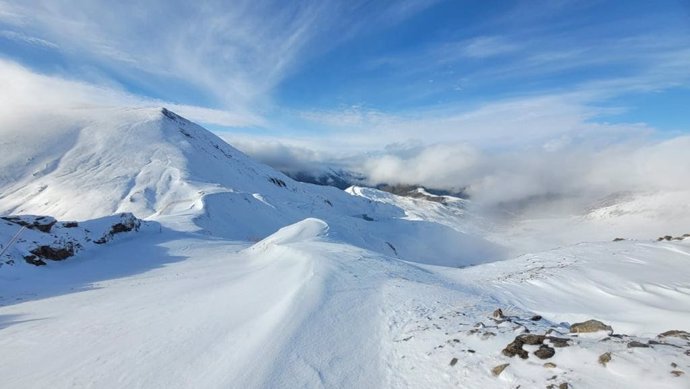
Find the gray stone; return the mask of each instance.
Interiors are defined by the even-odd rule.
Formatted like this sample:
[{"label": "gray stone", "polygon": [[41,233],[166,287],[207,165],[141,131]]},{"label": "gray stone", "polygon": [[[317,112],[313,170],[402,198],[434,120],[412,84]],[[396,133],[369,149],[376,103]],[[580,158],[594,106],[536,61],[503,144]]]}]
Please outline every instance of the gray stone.
[{"label": "gray stone", "polygon": [[556,337],[548,336],[546,338],[553,347],[561,348],[571,346],[568,342],[572,339]]},{"label": "gray stone", "polygon": [[517,339],[520,339],[524,344],[531,345],[539,345],[543,343],[546,338],[547,337],[543,335],[531,334],[522,334],[517,337]]},{"label": "gray stone", "polygon": [[528,359],[528,352],[521,347],[525,344],[518,338],[506,346],[502,351],[503,355],[510,357],[514,357],[516,355],[523,359]]},{"label": "gray stone", "polygon": [[686,340],[690,340],[690,335],[687,331],[677,330],[672,330],[664,332],[658,335],[660,337],[675,337],[680,338]]},{"label": "gray stone", "polygon": [[648,348],[651,347],[647,344],[636,341],[632,341],[627,344],[628,349],[629,348]]},{"label": "gray stone", "polygon": [[612,327],[605,324],[597,320],[590,320],[583,322],[579,323],[575,323],[570,326],[570,333],[591,333],[601,331],[605,331],[610,333],[614,332],[613,331]]},{"label": "gray stone", "polygon": [[505,363],[505,364],[498,365],[491,369],[491,373],[495,376],[499,376],[509,365],[509,363]]},{"label": "gray stone", "polygon": [[553,357],[555,354],[555,349],[546,345],[542,345],[539,349],[534,352],[534,355],[541,359],[547,359]]},{"label": "gray stone", "polygon": [[601,365],[606,366],[611,360],[612,359],[610,351],[605,353],[601,354],[598,359],[598,361]]}]

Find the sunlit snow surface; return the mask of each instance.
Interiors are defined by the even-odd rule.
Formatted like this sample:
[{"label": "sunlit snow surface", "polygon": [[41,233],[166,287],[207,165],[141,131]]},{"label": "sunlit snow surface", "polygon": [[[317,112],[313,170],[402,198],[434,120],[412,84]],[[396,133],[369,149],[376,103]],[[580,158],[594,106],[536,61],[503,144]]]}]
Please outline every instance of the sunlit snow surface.
[{"label": "sunlit snow surface", "polygon": [[[171,113],[154,110],[83,110],[34,119],[31,126],[2,128],[3,155],[0,159],[1,213],[45,215],[83,223],[127,211],[147,221],[139,231],[118,235],[104,245],[87,245],[72,258],[38,267],[23,262],[20,243],[6,252],[0,272],[0,388],[75,387],[152,388],[305,387],[350,388],[412,387],[529,388],[567,383],[575,388],[689,388],[690,361],[687,340],[657,338],[657,334],[670,329],[690,330],[690,239],[656,242],[654,238],[574,244],[563,231],[553,231],[542,243],[517,244],[528,234],[523,224],[507,232],[468,210],[462,201],[446,205],[354,187],[346,191],[298,183],[252,160],[203,129]],[[526,328],[537,335],[553,328],[570,343],[546,361],[531,354],[524,360],[501,355],[501,350]],[[611,325],[621,337],[568,335],[568,324],[594,318]],[[603,207],[576,220],[596,220],[593,230],[622,214]],[[0,243],[5,246],[17,229],[6,223],[0,230]],[[630,341],[665,343],[645,348],[628,348]],[[492,320],[492,312],[500,306],[509,320]],[[501,363],[511,363],[497,378],[489,371]],[[609,351],[612,359],[604,367],[597,358]],[[686,213],[671,221],[677,229]],[[543,320],[529,320],[538,313]]]}]

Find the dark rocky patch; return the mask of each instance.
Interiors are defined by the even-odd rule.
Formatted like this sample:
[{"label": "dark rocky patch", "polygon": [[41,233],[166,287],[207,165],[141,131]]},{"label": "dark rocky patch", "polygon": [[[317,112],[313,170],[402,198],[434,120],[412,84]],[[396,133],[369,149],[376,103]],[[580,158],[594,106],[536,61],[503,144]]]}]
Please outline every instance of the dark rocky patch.
[{"label": "dark rocky patch", "polygon": [[46,262],[42,260],[35,255],[26,255],[28,256],[24,256],[24,261],[32,265],[38,266],[42,266],[46,265]]},{"label": "dark rocky patch", "polygon": [[117,234],[127,232],[134,230],[138,230],[142,222],[130,213],[122,213],[121,216],[121,222],[112,225],[108,233],[96,240],[94,240],[94,243],[99,244],[103,244],[109,241]]},{"label": "dark rocky patch", "polygon": [[396,249],[393,244],[390,244],[392,243],[386,241],[385,243],[389,246],[396,256],[398,255],[398,253]]},{"label": "dark rocky patch", "polygon": [[287,187],[286,183],[282,180],[277,178],[271,177],[269,179],[270,183],[271,182],[275,185],[279,187]]},{"label": "dark rocky patch", "polygon": [[509,357],[519,356],[522,359],[528,359],[528,352],[522,348],[524,344],[518,337],[514,341],[509,344],[502,350],[502,354]]},{"label": "dark rocky patch", "polygon": [[555,354],[555,349],[546,345],[541,345],[538,350],[536,350],[533,354],[539,358],[542,359],[547,359],[553,357]]},{"label": "dark rocky patch", "polygon": [[57,222],[54,218],[45,216],[31,216],[28,215],[24,216],[14,216],[2,217],[1,219],[20,225],[33,230],[37,230],[46,233],[50,233],[51,229]]},{"label": "dark rocky patch", "polygon": [[48,259],[56,261],[60,261],[68,258],[74,255],[74,248],[72,244],[68,244],[64,247],[53,247],[46,245],[39,246],[29,252],[32,254],[40,258]]},{"label": "dark rocky patch", "polygon": [[519,335],[516,339],[518,339],[524,343],[522,344],[531,345],[541,345],[544,341],[546,339],[546,335],[528,334],[521,334],[523,335]]}]

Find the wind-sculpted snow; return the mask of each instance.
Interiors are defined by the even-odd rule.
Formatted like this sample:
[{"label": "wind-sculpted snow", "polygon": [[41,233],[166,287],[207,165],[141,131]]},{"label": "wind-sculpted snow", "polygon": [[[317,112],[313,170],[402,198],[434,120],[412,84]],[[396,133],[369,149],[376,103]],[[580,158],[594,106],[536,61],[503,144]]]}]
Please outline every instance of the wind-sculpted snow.
[{"label": "wind-sculpted snow", "polygon": [[335,188],[300,183],[264,165],[255,162],[208,131],[165,109],[73,110],[52,121],[39,123],[27,134],[21,135],[23,129],[3,129],[2,134],[12,147],[24,150],[26,159],[0,157],[0,170],[4,172],[0,213],[48,215],[62,219],[85,220],[130,211],[140,218],[155,220],[174,230],[199,231],[227,239],[241,241],[259,241],[281,228],[310,217],[322,219],[331,226],[333,236],[348,243],[408,260],[448,266],[463,266],[499,259],[503,254],[500,247],[473,234],[453,228],[449,223],[406,217],[406,211],[393,201],[385,202],[351,195]]},{"label": "wind-sculpted snow", "polygon": [[627,241],[590,243],[525,255],[515,259],[466,270],[461,273],[451,273],[464,282],[479,286],[483,292],[494,295],[526,309],[539,313],[558,322],[576,322],[595,316],[611,324],[619,331],[641,335],[651,335],[660,333],[674,327],[690,329],[690,283],[686,272],[690,265],[690,243],[688,239],[671,242],[650,241]]},{"label": "wind-sculpted snow", "polygon": [[309,218],[294,224],[282,228],[273,234],[254,245],[253,248],[259,249],[263,247],[274,245],[283,245],[293,243],[297,243],[312,240],[316,238],[326,236],[329,228],[328,224],[321,220],[313,218]]},{"label": "wind-sculpted snow", "polygon": [[[0,239],[3,263],[0,273],[0,387],[199,388],[386,388],[511,388],[690,387],[690,301],[688,232],[678,221],[660,242],[656,233],[646,240],[584,243],[502,261],[515,248],[584,236],[568,230],[539,229],[529,235],[531,225],[521,226],[515,235],[497,228],[472,210],[467,200],[407,198],[366,188],[339,189],[299,183],[245,156],[209,132],[167,110],[156,109],[67,111],[25,128],[1,129],[0,187]],[[632,216],[623,220],[642,220],[644,204],[655,203],[656,198],[594,209],[587,217],[610,227],[606,234],[632,233],[613,222],[621,213]],[[602,320],[601,328],[614,328],[590,334],[571,331],[571,323]],[[56,241],[67,244],[43,249]],[[680,194],[667,198],[682,202]]]}]

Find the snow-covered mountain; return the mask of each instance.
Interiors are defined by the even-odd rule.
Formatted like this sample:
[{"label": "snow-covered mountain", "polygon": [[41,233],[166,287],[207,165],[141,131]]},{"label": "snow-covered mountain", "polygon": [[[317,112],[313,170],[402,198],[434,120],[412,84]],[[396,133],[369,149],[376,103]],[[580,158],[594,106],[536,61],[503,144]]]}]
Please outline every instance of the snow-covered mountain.
[{"label": "snow-covered mountain", "polygon": [[337,188],[300,183],[269,167],[254,161],[213,134],[166,109],[105,109],[75,111],[30,128],[3,128],[1,135],[10,153],[0,159],[0,186],[3,190],[0,200],[0,214],[24,214],[45,215],[68,220],[86,220],[129,211],[139,218],[160,221],[164,226],[191,231],[200,230],[212,235],[234,240],[257,241],[286,226],[312,216],[330,223],[332,234],[358,246],[407,259],[454,266],[461,266],[493,259],[500,248],[476,236],[470,236],[445,225],[418,219],[414,222],[401,218],[405,212],[397,206],[349,195]]},{"label": "snow-covered mountain", "polygon": [[[165,109],[87,109],[34,114],[19,125],[0,125],[0,261],[0,387],[108,387],[153,388],[190,387],[343,388],[418,387],[687,388],[690,384],[690,282],[690,239],[679,230],[688,220],[683,212],[670,219],[668,240],[639,228],[652,218],[662,228],[664,205],[671,201],[679,211],[688,205],[678,193],[651,194],[602,203],[583,214],[499,223],[473,207],[472,201],[422,192],[409,198],[369,188],[340,189],[297,182],[247,157],[208,131]],[[612,241],[611,236],[636,239]]]}]

